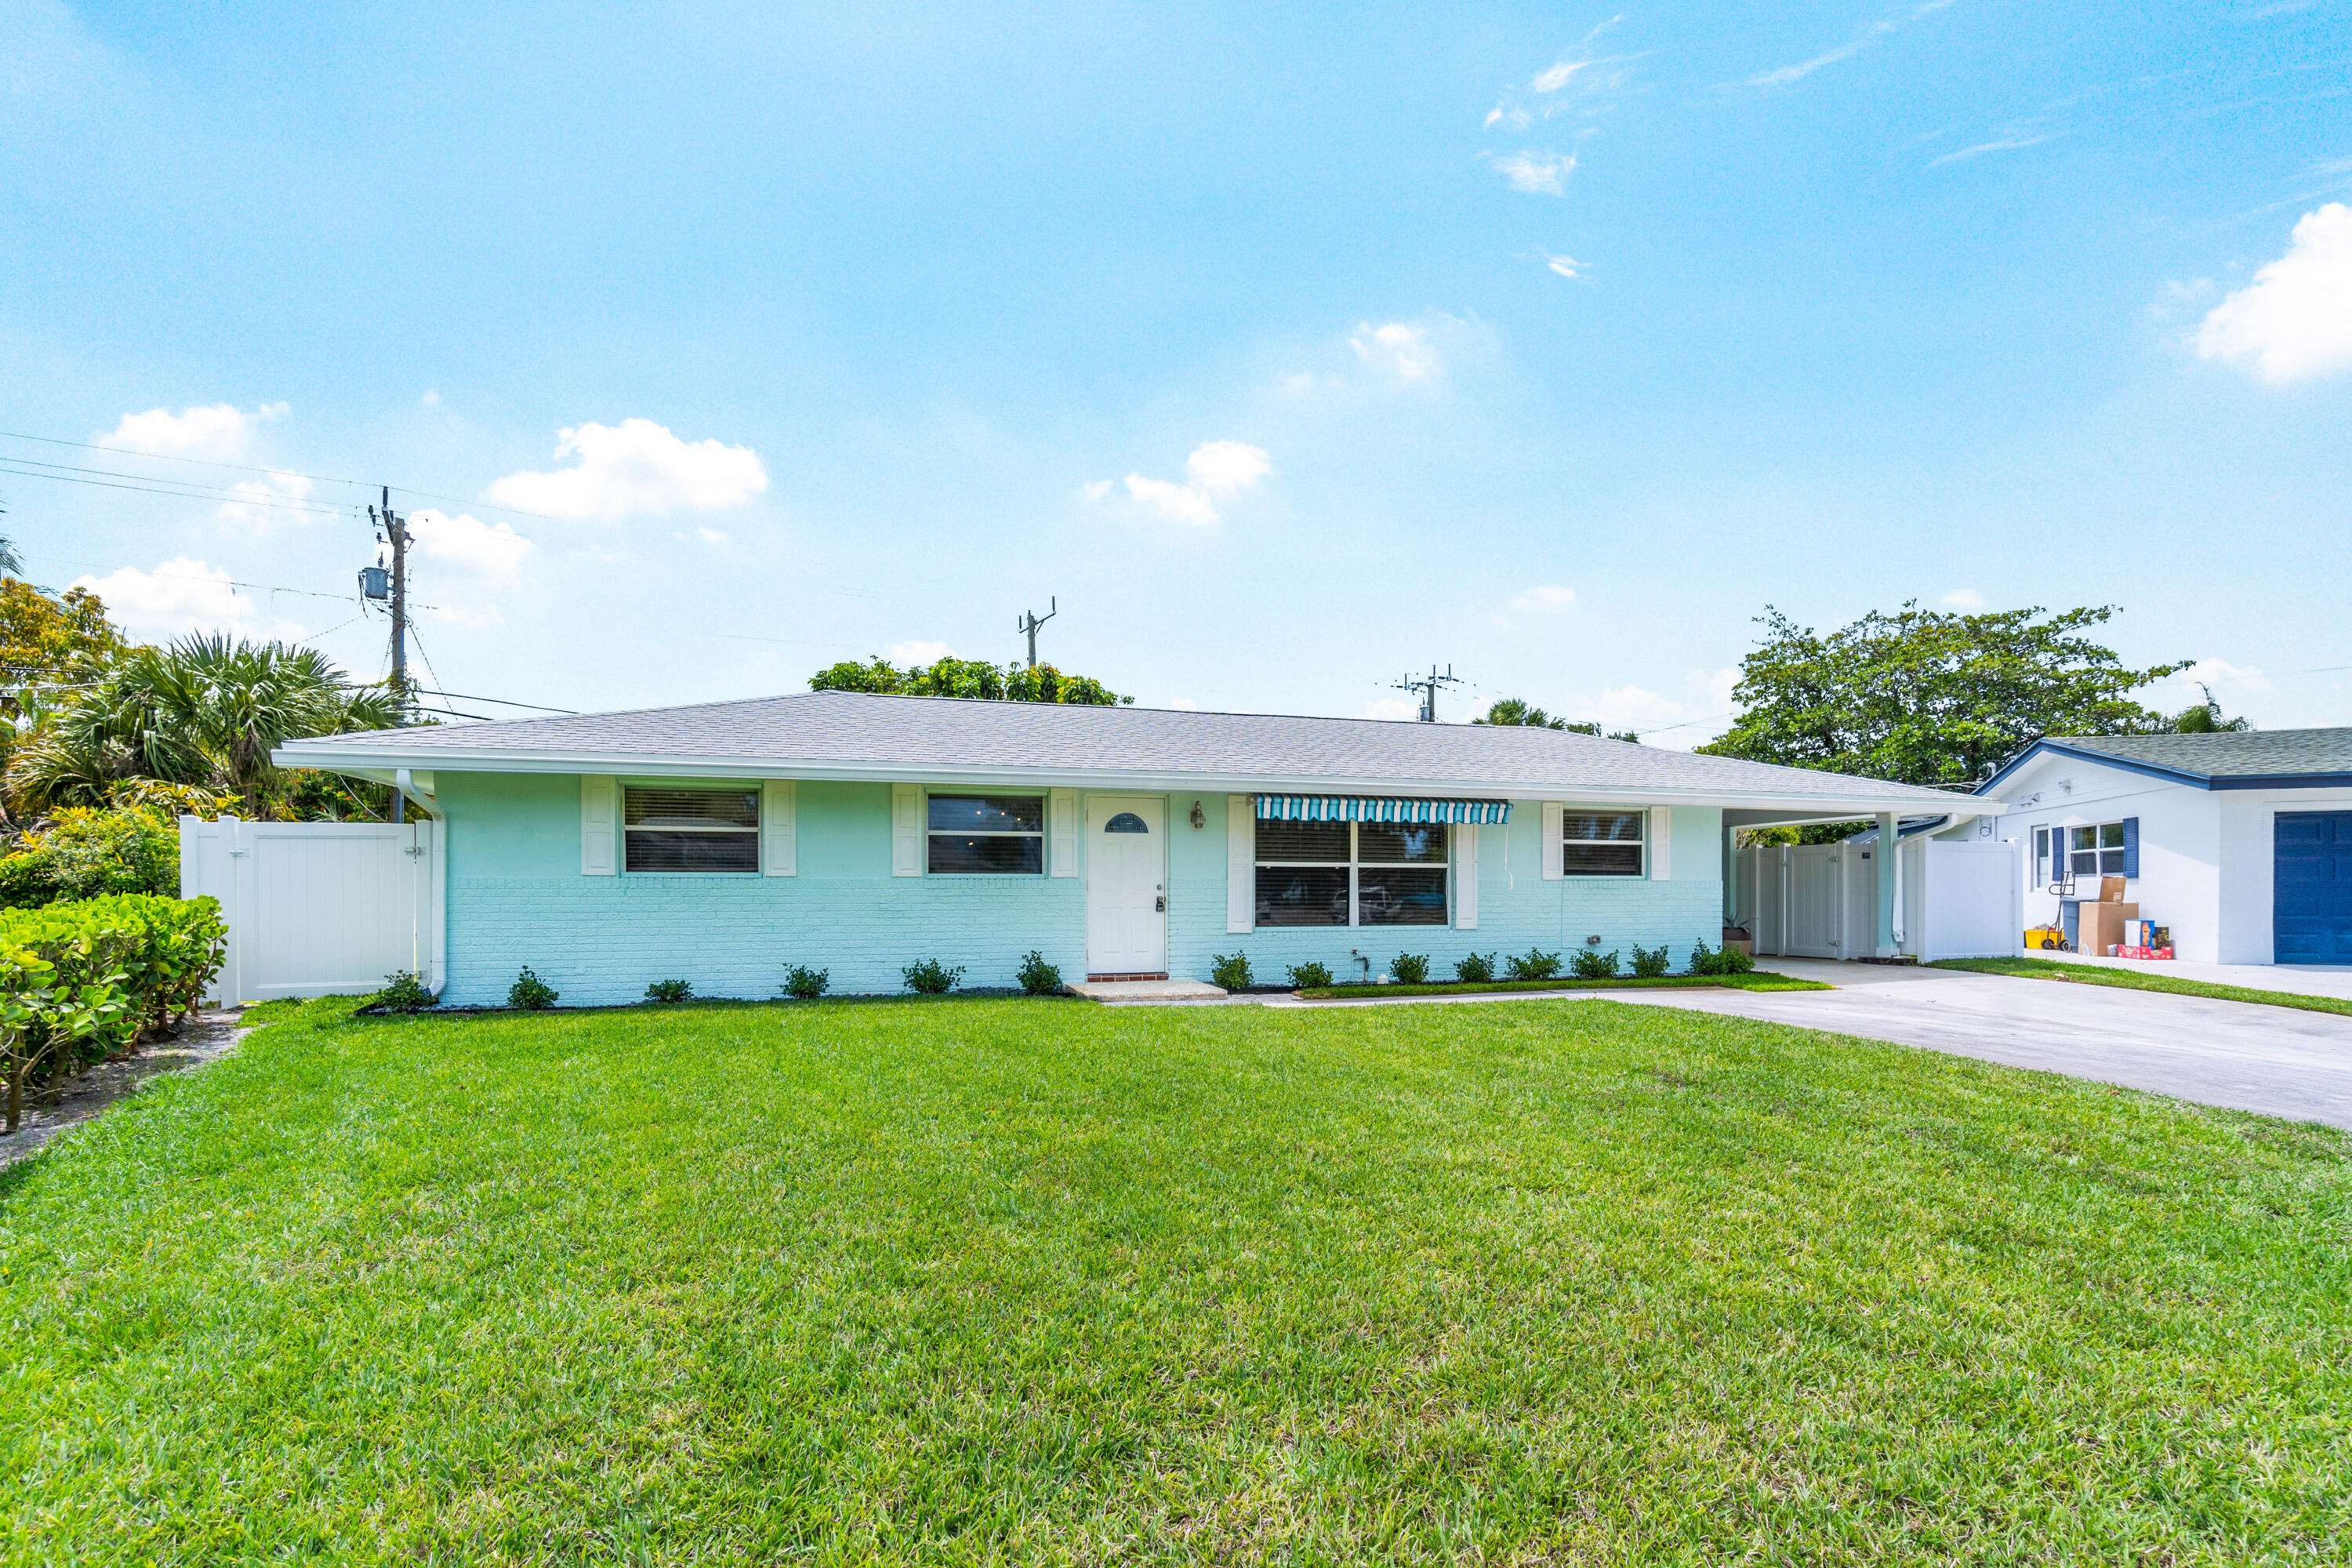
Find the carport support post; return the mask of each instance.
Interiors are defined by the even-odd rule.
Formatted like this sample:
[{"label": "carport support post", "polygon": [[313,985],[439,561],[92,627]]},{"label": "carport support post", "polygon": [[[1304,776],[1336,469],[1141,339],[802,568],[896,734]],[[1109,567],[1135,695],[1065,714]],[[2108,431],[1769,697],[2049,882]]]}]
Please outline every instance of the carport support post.
[{"label": "carport support post", "polygon": [[1898,836],[1899,816],[1884,812],[1876,816],[1877,834],[1874,857],[1877,906],[1875,955],[1883,959],[1899,956],[1894,935],[1897,867],[1901,847]]}]

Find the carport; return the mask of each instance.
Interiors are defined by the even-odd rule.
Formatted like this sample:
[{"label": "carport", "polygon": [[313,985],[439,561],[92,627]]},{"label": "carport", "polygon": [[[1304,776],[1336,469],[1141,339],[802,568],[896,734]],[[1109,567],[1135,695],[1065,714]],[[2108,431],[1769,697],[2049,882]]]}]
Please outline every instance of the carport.
[{"label": "carport", "polygon": [[[1727,924],[1747,929],[1757,955],[1891,962],[2012,954],[2018,950],[2021,927],[2014,846],[1992,837],[1989,814],[1958,808],[1948,815],[1898,819],[1890,815],[1797,817],[1763,811],[1726,811],[1724,850]],[[1874,822],[1875,830],[1829,844],[1738,846],[1742,829]]]}]

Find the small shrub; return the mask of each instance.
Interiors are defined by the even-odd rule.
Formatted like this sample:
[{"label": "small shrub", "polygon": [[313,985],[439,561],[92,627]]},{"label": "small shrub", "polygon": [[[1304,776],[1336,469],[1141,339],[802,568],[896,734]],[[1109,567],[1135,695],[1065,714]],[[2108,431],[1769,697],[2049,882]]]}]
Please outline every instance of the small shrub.
[{"label": "small shrub", "polygon": [[1237,952],[1231,954],[1213,955],[1211,979],[1215,985],[1229,992],[1246,989],[1255,982],[1246,952]]},{"label": "small shrub", "polygon": [[1391,967],[1391,975],[1397,984],[1416,985],[1425,983],[1428,977],[1429,961],[1426,955],[1401,953],[1392,960]]},{"label": "small shrub", "polygon": [[508,1000],[509,1007],[524,1010],[542,1010],[552,1007],[559,999],[560,993],[541,981],[530,967],[524,966],[509,990]]},{"label": "small shrub", "polygon": [[829,971],[813,968],[800,964],[793,964],[786,967],[782,986],[784,993],[799,1000],[814,1000],[824,994],[829,984]]},{"label": "small shrub", "polygon": [[1694,975],[1736,975],[1754,972],[1754,961],[1748,953],[1728,945],[1717,950],[1709,950],[1703,941],[1693,945],[1688,972]]},{"label": "small shrub", "polygon": [[683,979],[665,979],[650,984],[645,992],[645,1000],[653,1003],[677,1003],[690,999],[694,994],[690,983]]},{"label": "small shrub", "polygon": [[1045,995],[1057,994],[1062,990],[1063,984],[1058,967],[1046,962],[1039,950],[1032,950],[1024,958],[1016,976],[1024,992],[1031,995]]},{"label": "small shrub", "polygon": [[436,1004],[437,996],[425,986],[421,974],[414,971],[402,970],[387,976],[385,986],[373,997],[373,1005],[386,1012],[411,1014],[429,1009]]},{"label": "small shrub", "polygon": [[[1560,969],[1560,955],[1558,952],[1547,953],[1532,946],[1527,954],[1514,955],[1506,960],[1507,978],[1513,980],[1544,980],[1557,977]],[[1584,954],[1579,952],[1579,973],[1584,973],[1581,963]],[[1610,957],[1612,972],[1613,971],[1615,956],[1613,952]]]},{"label": "small shrub", "polygon": [[1621,955],[1615,949],[1604,953],[1593,949],[1577,949],[1572,955],[1574,975],[1579,978],[1593,979],[1611,978],[1616,974]]},{"label": "small shrub", "polygon": [[948,968],[933,958],[905,966],[902,970],[902,976],[908,988],[919,994],[931,995],[945,994],[954,988],[965,972],[962,966]]},{"label": "small shrub", "polygon": [[1324,963],[1310,961],[1305,963],[1290,966],[1287,971],[1288,983],[1296,989],[1328,987],[1333,984],[1331,972]]},{"label": "small shrub", "polygon": [[1454,966],[1455,978],[1459,982],[1468,984],[1489,983],[1495,979],[1497,953],[1479,954],[1475,952],[1457,961]]},{"label": "small shrub", "polygon": [[1646,950],[1636,944],[1632,949],[1632,973],[1635,977],[1651,978],[1665,976],[1670,969],[1670,959],[1668,947],[1663,943],[1654,950]]}]

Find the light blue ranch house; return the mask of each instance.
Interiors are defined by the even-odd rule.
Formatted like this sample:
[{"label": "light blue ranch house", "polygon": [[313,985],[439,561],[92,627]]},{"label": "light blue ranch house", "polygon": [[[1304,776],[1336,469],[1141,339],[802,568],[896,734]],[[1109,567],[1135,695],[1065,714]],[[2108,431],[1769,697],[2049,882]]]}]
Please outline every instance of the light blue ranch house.
[{"label": "light blue ranch house", "polygon": [[1951,796],[1883,781],[1703,756],[1551,730],[814,692],[678,708],[332,736],[287,745],[276,761],[391,782],[446,822],[446,1002],[499,1005],[525,964],[560,990],[566,1005],[635,1002],[653,979],[686,978],[702,996],[772,997],[788,963],[828,970],[835,993],[898,991],[906,964],[929,958],[964,969],[964,986],[1010,986],[1024,953],[1038,950],[1068,978],[1208,977],[1216,954],[1244,952],[1262,980],[1314,959],[1342,979],[1384,973],[1400,952],[1427,954],[1438,977],[1468,952],[1668,946],[1679,970],[1693,946],[1722,939],[1727,828],[1735,824],[1879,816],[1949,808]]}]

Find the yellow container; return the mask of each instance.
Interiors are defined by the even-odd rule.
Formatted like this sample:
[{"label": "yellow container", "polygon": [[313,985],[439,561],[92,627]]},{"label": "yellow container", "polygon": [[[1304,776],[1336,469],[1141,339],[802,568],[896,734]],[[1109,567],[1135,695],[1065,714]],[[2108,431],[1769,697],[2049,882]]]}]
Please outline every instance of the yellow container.
[{"label": "yellow container", "polygon": [[2023,934],[2023,945],[2030,950],[2063,950],[2066,944],[2063,928],[2045,926],[2026,929]]}]

